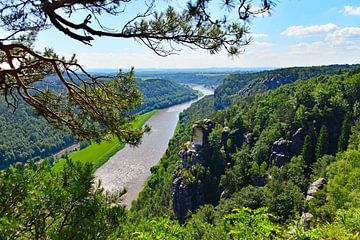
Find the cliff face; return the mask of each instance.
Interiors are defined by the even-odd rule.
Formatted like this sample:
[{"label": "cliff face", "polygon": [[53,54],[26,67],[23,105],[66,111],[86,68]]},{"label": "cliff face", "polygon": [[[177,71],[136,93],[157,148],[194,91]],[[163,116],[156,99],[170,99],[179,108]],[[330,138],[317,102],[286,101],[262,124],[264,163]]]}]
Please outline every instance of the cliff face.
[{"label": "cliff face", "polygon": [[208,144],[208,137],[214,126],[213,122],[206,118],[205,120],[197,122],[193,125],[192,136],[192,140],[185,144],[185,149],[181,150],[179,154],[181,161],[180,165],[177,171],[174,175],[174,178],[172,186],[173,196],[173,208],[175,217],[181,222],[183,222],[188,212],[196,210],[200,206],[205,203],[205,194],[204,185],[200,178],[188,177],[193,174],[201,172],[201,168],[205,165],[205,160],[201,154],[201,150]]}]

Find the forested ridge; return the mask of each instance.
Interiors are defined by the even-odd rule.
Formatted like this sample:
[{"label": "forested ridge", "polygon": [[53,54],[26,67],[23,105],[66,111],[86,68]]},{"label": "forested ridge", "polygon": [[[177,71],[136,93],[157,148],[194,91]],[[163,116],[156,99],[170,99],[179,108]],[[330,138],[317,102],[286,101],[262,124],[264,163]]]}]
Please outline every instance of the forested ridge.
[{"label": "forested ridge", "polygon": [[[0,102],[0,125],[1,129],[0,136],[0,169],[6,168],[11,164],[18,162],[26,162],[32,159],[37,160],[48,157],[73,144],[76,142],[75,137],[67,132],[54,129],[46,120],[39,116],[28,106],[19,100],[19,105],[14,114],[12,108],[7,106],[4,98]],[[134,111],[138,113],[144,113],[156,109],[164,108],[176,104],[188,101],[197,98],[197,93],[189,87],[183,86],[168,80],[158,79],[143,81],[137,81],[138,88],[142,94],[143,98],[142,104]],[[48,84],[58,86],[57,91],[62,91],[62,87],[58,85],[54,79],[50,77],[38,85],[45,88]]]},{"label": "forested ridge", "polygon": [[[271,91],[264,91],[232,99],[228,109],[214,111],[214,97],[205,97],[181,114],[178,128],[165,154],[158,164],[151,169],[151,174],[138,198],[127,212],[119,204],[119,196],[110,196],[92,188],[94,179],[89,168],[68,162],[62,171],[54,173],[44,163],[40,166],[32,165],[25,169],[19,166],[0,173],[2,194],[0,236],[15,238],[22,236],[46,236],[52,238],[70,236],[80,239],[96,237],[101,239],[267,239],[358,239],[360,230],[359,220],[360,214],[360,186],[359,181],[360,175],[360,69],[352,69],[334,74],[315,77],[283,85]],[[193,140],[194,126],[204,130],[205,140],[201,148],[189,149],[189,143]],[[174,210],[174,203],[189,211],[181,220]],[[195,152],[192,158],[183,158],[183,152]],[[191,201],[200,195],[204,196],[200,201]],[[181,181],[181,192],[175,187]],[[179,203],[175,196],[185,200]],[[44,186],[49,186],[51,190],[45,190]],[[191,206],[185,204],[190,199]],[[28,183],[35,182],[39,187]],[[45,219],[38,222],[33,219]]]},{"label": "forested ridge", "polygon": [[203,85],[216,86],[222,83],[222,82],[229,74],[229,72],[212,72],[201,71],[195,72],[182,72],[178,71],[180,72],[140,72],[137,76],[142,78],[144,79],[148,78],[167,79],[180,84],[198,84]]},{"label": "forested ridge", "polygon": [[157,109],[165,108],[169,106],[195,99],[198,96],[196,91],[187,86],[178,84],[172,81],[165,79],[148,79],[146,80],[138,80],[137,85],[139,89],[142,94],[143,100],[141,105],[134,111],[141,113],[147,112],[152,110]]},{"label": "forested ridge", "polygon": [[302,67],[296,67],[262,71],[260,72],[249,72],[232,74],[225,78],[222,84],[215,90],[215,109],[223,109],[230,106],[233,100],[239,97],[252,95],[258,92],[275,89],[284,84],[288,84],[300,79],[305,80],[310,79],[308,78],[324,75],[330,75],[353,69],[360,67],[360,65],[332,65],[324,66]]}]

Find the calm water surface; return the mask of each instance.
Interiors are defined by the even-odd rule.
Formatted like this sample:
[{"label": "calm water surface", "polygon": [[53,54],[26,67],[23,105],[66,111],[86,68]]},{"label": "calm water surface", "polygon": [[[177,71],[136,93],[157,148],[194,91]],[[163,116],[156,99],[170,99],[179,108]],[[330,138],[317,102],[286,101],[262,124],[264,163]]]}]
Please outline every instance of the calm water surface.
[{"label": "calm water surface", "polygon": [[[142,142],[140,146],[135,148],[127,145],[112,157],[102,166],[95,172],[96,179],[100,180],[105,190],[113,192],[114,191],[119,191],[125,188],[128,190],[124,198],[124,204],[130,206],[132,201],[136,198],[141,190],[143,185],[150,173],[150,168],[158,163],[158,162],[165,152],[167,148],[169,140],[172,138],[181,112],[187,108],[194,102],[200,100],[199,99],[170,107],[165,109],[160,110],[151,117],[146,123],[151,127],[151,132],[143,136]],[[202,86],[197,85],[192,87],[193,89],[201,91],[205,95],[213,95],[213,90],[207,89]]]}]

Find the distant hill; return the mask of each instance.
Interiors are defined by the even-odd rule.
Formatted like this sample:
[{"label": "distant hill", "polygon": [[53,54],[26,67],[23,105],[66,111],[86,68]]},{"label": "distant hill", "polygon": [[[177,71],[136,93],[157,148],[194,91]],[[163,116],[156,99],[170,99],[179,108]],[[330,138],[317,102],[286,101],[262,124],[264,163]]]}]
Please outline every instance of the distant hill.
[{"label": "distant hill", "polygon": [[313,77],[317,77],[323,75],[330,75],[353,69],[360,67],[360,64],[355,65],[333,65],[325,66],[303,67],[297,67],[277,69],[258,72],[238,73],[232,74],[225,78],[223,82],[215,91],[215,109],[222,109],[231,105],[233,99],[239,96],[244,95],[248,96],[258,92],[275,89],[284,84],[288,84],[296,81],[297,80],[306,80]]},{"label": "distant hill", "polygon": [[188,101],[197,98],[197,92],[193,90],[189,87],[164,79],[150,79],[146,80],[137,80],[137,85],[143,96],[143,101],[140,107],[136,108],[136,112],[142,113],[157,109],[165,108],[170,106]]}]

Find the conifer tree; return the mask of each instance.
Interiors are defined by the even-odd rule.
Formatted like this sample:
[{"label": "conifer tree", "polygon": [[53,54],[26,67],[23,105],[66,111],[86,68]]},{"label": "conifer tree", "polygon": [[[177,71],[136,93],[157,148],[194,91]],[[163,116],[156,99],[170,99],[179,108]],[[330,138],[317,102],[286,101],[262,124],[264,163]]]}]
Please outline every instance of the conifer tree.
[{"label": "conifer tree", "polygon": [[315,134],[313,129],[311,129],[305,138],[303,147],[301,155],[302,155],[304,160],[307,165],[308,166],[309,166],[314,162],[315,158]]},{"label": "conifer tree", "polygon": [[328,148],[329,144],[328,133],[326,126],[323,125],[320,131],[316,146],[316,159],[318,159],[320,158],[327,153],[328,153]]},{"label": "conifer tree", "polygon": [[347,115],[344,120],[342,124],[342,126],[338,142],[338,151],[345,151],[348,145],[349,138],[351,130],[351,126],[350,117],[351,116]]}]

